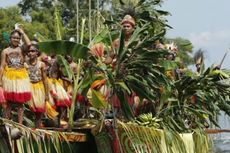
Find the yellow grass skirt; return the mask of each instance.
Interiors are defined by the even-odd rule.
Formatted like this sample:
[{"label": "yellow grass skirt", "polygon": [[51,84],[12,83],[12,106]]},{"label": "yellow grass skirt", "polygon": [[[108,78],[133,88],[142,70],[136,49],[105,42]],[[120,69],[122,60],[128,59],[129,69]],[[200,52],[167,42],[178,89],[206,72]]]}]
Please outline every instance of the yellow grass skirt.
[{"label": "yellow grass skirt", "polygon": [[32,98],[28,103],[30,108],[32,112],[43,113],[46,111],[45,102],[45,90],[44,85],[42,81],[40,81],[36,83],[31,83],[32,85]]},{"label": "yellow grass skirt", "polygon": [[67,93],[64,88],[58,80],[54,78],[48,78],[48,82],[50,87],[50,92],[53,98],[54,98],[56,108],[57,107],[69,107],[71,105],[71,101]]},{"label": "yellow grass skirt", "polygon": [[31,86],[27,70],[24,68],[17,69],[15,68],[5,67],[3,74],[2,80],[3,84],[4,95],[6,100],[9,101],[19,103],[24,103],[30,100],[31,100],[32,95],[31,94]]}]

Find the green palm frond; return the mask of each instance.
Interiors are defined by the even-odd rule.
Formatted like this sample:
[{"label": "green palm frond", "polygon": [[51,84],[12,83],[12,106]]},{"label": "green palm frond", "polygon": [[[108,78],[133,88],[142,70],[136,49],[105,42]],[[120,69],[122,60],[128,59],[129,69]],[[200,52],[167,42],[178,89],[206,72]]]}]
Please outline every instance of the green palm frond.
[{"label": "green palm frond", "polygon": [[[158,153],[160,152],[177,153],[198,152],[208,153],[211,146],[209,137],[204,133],[201,131],[197,130],[193,133],[178,133],[175,131],[170,130],[166,129],[161,130],[142,126],[138,126],[132,123],[125,123],[118,121],[118,130],[121,135],[119,138],[123,151],[127,152],[128,151],[137,153],[146,152]],[[200,144],[204,144],[202,146],[202,151],[197,149],[200,147]]]},{"label": "green palm frond", "polygon": [[56,38],[58,40],[62,40],[63,33],[63,29],[64,29],[62,25],[62,21],[60,15],[60,9],[58,5],[56,3],[54,7],[55,8],[54,15],[55,30]]},{"label": "green palm frond", "polygon": [[[63,152],[61,148],[62,148],[63,142],[64,140],[67,144],[67,140],[64,135],[60,132],[51,131],[38,129],[34,130],[25,126],[12,121],[6,119],[0,118],[1,126],[5,127],[7,132],[8,140],[6,137],[2,140],[8,141],[5,150],[2,152],[15,152],[16,147],[17,149],[20,153],[51,153],[50,149],[53,148],[56,153],[61,153]],[[18,137],[20,138],[16,140],[12,140],[11,136],[15,136],[18,135],[23,135]],[[71,149],[72,148],[68,148],[69,152],[72,153]],[[66,145],[70,147],[69,144]],[[3,148],[4,145],[0,147]],[[4,141],[0,141],[1,143]],[[10,146],[7,145],[9,144]]]},{"label": "green palm frond", "polygon": [[[175,101],[171,102],[167,98],[162,100],[160,103],[168,104],[163,106],[159,109],[162,111],[159,116],[166,120],[164,122],[171,128],[175,130],[180,132],[187,131],[191,130],[195,128],[203,128],[208,125],[208,121],[218,127],[217,121],[217,117],[221,110],[222,110],[229,114],[228,107],[229,109],[230,105],[227,100],[230,93],[230,86],[225,80],[229,78],[228,74],[220,70],[216,70],[212,68],[208,68],[206,71],[202,72],[198,75],[187,76],[183,76],[181,79],[177,80],[172,88],[173,93],[168,97],[174,97]],[[174,118],[168,117],[170,115]]]},{"label": "green palm frond", "polygon": [[52,54],[69,55],[75,59],[79,58],[86,59],[88,52],[89,49],[85,46],[81,44],[76,44],[78,43],[68,41],[60,40],[56,40],[52,41],[48,41],[40,42],[38,43],[40,51],[44,52],[48,54]]}]

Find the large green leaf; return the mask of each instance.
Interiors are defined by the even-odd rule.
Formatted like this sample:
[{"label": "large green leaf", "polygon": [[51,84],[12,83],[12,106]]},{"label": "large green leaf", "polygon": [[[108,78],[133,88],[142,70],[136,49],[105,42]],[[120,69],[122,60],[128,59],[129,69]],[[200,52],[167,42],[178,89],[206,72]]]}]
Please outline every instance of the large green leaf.
[{"label": "large green leaf", "polygon": [[67,54],[71,56],[76,59],[79,58],[81,58],[86,59],[89,49],[88,47],[84,46],[84,45],[69,41],[59,40],[55,40],[53,41],[48,41],[40,42],[38,43],[39,47],[39,50],[48,54],[59,54],[63,55]]},{"label": "large green leaf", "polygon": [[98,109],[102,109],[106,108],[108,103],[106,101],[105,97],[98,91],[92,89],[92,103],[93,107],[97,108]]},{"label": "large green leaf", "polygon": [[120,90],[116,90],[118,91],[116,92],[118,97],[120,101],[122,112],[123,110],[123,115],[124,115],[126,119],[131,120],[135,119],[134,118],[134,114],[127,101],[125,97],[125,93]]},{"label": "large green leaf", "polygon": [[160,62],[161,67],[162,66],[167,70],[172,70],[176,68],[177,67],[177,63],[175,61],[169,60],[163,60],[161,61]]},{"label": "large green leaf", "polygon": [[69,77],[67,78],[72,80],[74,75],[74,73],[71,69],[70,65],[69,64],[63,56],[59,55],[57,56],[58,62],[61,66],[62,68],[63,66],[63,70],[62,71],[64,72],[61,72],[65,75],[63,76],[67,76]]}]

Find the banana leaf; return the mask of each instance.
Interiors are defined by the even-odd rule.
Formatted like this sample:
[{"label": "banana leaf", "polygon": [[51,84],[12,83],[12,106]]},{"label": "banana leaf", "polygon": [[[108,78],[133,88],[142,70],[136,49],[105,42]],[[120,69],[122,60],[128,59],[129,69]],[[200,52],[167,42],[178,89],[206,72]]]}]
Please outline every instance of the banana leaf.
[{"label": "banana leaf", "polygon": [[40,42],[38,43],[39,47],[39,50],[48,54],[59,54],[63,55],[67,54],[71,56],[75,59],[82,58],[82,59],[86,59],[87,58],[88,50],[90,49],[85,46],[84,45],[69,41],[61,40],[55,40],[53,41],[48,41]]},{"label": "banana leaf", "polygon": [[45,37],[38,32],[37,31],[34,35],[34,36],[39,42],[48,41],[49,39]]},{"label": "banana leaf", "polygon": [[95,90],[92,90],[92,102],[91,100],[92,103],[90,104],[94,105],[92,106],[98,109],[105,108],[107,107],[107,103],[105,97],[99,92]]},{"label": "banana leaf", "polygon": [[125,93],[119,90],[117,91],[117,95],[119,98],[121,106],[121,108],[126,119],[131,120],[135,119],[134,118],[134,114],[131,108],[125,98]]}]

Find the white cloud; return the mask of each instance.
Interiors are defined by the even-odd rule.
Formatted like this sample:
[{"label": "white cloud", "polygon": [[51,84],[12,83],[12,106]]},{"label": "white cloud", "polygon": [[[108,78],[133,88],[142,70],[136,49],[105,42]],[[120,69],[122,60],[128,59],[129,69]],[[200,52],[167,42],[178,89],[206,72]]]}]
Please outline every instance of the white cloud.
[{"label": "white cloud", "polygon": [[[213,31],[207,31],[199,33],[191,33],[189,36],[189,40],[194,44],[192,45],[196,48],[203,48],[218,47],[225,44],[230,43],[230,30],[223,30],[221,31],[217,31],[211,32]],[[222,46],[226,48],[230,46]]]},{"label": "white cloud", "polygon": [[[220,63],[220,62],[227,50],[230,46],[230,30],[222,30],[218,31],[208,31],[197,33],[192,33],[190,34],[188,39],[192,42],[193,45],[195,50],[200,49],[200,48],[204,50],[205,50],[205,57],[206,61],[205,61],[207,65],[210,65],[214,63]],[[229,61],[230,56],[228,55],[225,60],[222,67],[225,68],[229,68],[230,66],[230,59]]]}]

